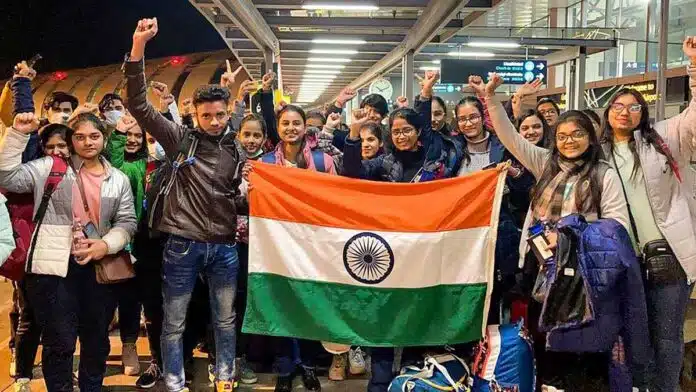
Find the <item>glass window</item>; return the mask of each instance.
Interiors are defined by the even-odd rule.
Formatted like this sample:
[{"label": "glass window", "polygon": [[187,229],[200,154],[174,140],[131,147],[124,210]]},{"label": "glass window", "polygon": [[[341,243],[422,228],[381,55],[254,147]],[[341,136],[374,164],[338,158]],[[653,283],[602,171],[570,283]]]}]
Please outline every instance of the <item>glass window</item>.
[{"label": "glass window", "polygon": [[589,0],[585,2],[583,9],[585,25],[587,27],[598,27],[602,28],[606,27],[607,23],[606,17],[607,5],[607,0]]}]

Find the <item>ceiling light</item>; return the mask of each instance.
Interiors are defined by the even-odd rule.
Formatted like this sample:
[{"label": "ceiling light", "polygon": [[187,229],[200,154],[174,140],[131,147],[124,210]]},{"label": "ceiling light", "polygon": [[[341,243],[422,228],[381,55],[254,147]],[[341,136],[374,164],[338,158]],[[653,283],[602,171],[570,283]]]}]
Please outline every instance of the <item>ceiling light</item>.
[{"label": "ceiling light", "polygon": [[315,10],[319,9],[324,10],[333,10],[356,11],[374,11],[379,10],[379,6],[372,4],[351,4],[347,5],[341,4],[312,3],[311,3],[302,5],[303,9],[311,10]]},{"label": "ceiling light", "polygon": [[439,60],[433,60],[432,63],[435,64],[441,64],[441,60],[437,59]]},{"label": "ceiling light", "polygon": [[340,49],[310,49],[310,53],[319,54],[328,54],[349,55],[353,55],[358,53],[358,51],[356,50]]},{"label": "ceiling light", "polygon": [[470,47],[485,48],[518,48],[521,46],[519,43],[509,42],[495,42],[477,41],[473,41],[475,42],[470,42],[466,45]]},{"label": "ceiling light", "polygon": [[351,59],[347,58],[340,58],[320,57],[311,57],[307,59],[309,60],[307,61],[318,62],[341,63],[347,63],[351,62]]},{"label": "ceiling light", "polygon": [[421,66],[419,69],[419,70],[424,71],[440,71],[440,67],[438,66]]},{"label": "ceiling light", "polygon": [[338,70],[331,70],[325,69],[327,70],[315,69],[311,69],[313,70],[308,70],[304,73],[304,77],[311,77],[312,74],[334,75],[338,75],[342,71]]},{"label": "ceiling light", "polygon": [[456,57],[494,57],[495,55],[494,53],[488,52],[479,52],[457,51],[453,51],[448,53],[449,56]]},{"label": "ceiling light", "polygon": [[365,40],[349,39],[313,39],[312,42],[315,43],[322,44],[355,45],[363,45],[367,43]]},{"label": "ceiling light", "polygon": [[346,65],[340,64],[313,64],[309,63],[311,64],[306,64],[306,68],[314,68],[333,69],[344,69]]}]

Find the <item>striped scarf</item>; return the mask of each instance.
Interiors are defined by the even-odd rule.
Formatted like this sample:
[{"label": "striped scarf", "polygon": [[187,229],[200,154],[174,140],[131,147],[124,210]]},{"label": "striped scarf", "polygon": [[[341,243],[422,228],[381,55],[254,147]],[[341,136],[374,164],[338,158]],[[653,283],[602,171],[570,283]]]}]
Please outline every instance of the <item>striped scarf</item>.
[{"label": "striped scarf", "polygon": [[[570,161],[559,158],[559,165],[561,170],[544,188],[541,195],[536,202],[533,210],[535,218],[543,221],[556,222],[564,216],[574,213],[586,214],[591,211],[578,211],[576,200],[576,192],[574,187],[578,186],[577,182],[579,178],[585,175],[591,169],[590,165],[586,165],[583,160]],[[574,184],[573,189],[567,190],[569,184]]]}]

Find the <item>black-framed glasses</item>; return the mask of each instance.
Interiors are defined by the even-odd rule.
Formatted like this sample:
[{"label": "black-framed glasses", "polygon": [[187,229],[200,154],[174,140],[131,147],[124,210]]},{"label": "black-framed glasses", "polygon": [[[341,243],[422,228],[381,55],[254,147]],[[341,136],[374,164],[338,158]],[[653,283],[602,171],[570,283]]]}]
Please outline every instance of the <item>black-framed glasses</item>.
[{"label": "black-framed glasses", "polygon": [[547,110],[539,110],[539,114],[543,116],[546,116],[548,114],[553,114],[551,113],[558,115],[558,112],[554,109],[549,109]]},{"label": "black-framed glasses", "polygon": [[581,130],[577,130],[570,134],[564,134],[560,133],[556,134],[556,140],[559,142],[564,143],[569,140],[567,139],[572,139],[573,141],[577,141],[584,138],[588,136],[588,132]]},{"label": "black-framed glasses", "polygon": [[468,117],[458,117],[457,120],[460,123],[465,124],[468,122],[472,124],[476,124],[481,120],[481,116],[477,114],[473,114]]},{"label": "black-framed glasses", "polygon": [[611,105],[611,110],[617,113],[621,113],[622,112],[627,108],[630,113],[640,113],[642,110],[642,105],[638,103],[630,104],[631,105],[626,105],[622,103],[615,103]]},{"label": "black-framed glasses", "polygon": [[397,137],[401,135],[405,136],[409,136],[415,133],[416,129],[412,127],[405,127],[407,128],[392,130],[391,133],[392,137]]}]

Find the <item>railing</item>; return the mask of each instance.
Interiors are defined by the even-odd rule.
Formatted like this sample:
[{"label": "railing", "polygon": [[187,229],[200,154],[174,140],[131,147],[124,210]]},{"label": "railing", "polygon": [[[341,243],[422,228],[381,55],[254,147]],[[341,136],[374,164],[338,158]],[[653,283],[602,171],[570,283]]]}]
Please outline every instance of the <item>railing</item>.
[{"label": "railing", "polygon": [[508,27],[470,26],[461,30],[461,32],[457,35],[481,36],[501,38],[544,38],[567,39],[602,40],[611,40],[618,39],[621,29],[588,27],[586,28],[564,27],[548,28],[550,27]]}]

